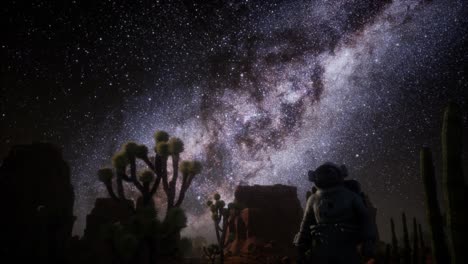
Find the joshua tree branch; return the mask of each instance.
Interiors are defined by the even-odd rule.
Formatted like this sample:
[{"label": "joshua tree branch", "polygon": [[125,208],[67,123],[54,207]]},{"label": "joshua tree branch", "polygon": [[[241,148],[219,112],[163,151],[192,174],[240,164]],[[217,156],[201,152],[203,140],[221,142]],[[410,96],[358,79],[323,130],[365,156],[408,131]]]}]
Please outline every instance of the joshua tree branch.
[{"label": "joshua tree branch", "polygon": [[163,157],[162,161],[161,162],[161,172],[160,172],[163,184],[163,188],[167,196],[169,195],[169,187],[167,175],[167,157]]},{"label": "joshua tree branch", "polygon": [[143,194],[144,194],[144,190],[143,186],[138,180],[136,174],[136,161],[134,157],[130,159],[130,178],[133,183],[139,191]]},{"label": "joshua tree branch", "polygon": [[217,223],[215,221],[214,225],[215,223],[215,230],[216,236],[218,243],[219,245],[220,243],[220,239],[221,239],[219,231],[219,227]]},{"label": "joshua tree branch", "polygon": [[123,181],[128,182],[132,182],[131,178],[126,174],[124,170],[122,171],[117,171],[117,175],[121,177]]},{"label": "joshua tree branch", "polygon": [[150,169],[155,173],[156,177],[155,181],[154,182],[150,191],[150,194],[151,196],[155,194],[158,188],[163,177],[162,168],[162,158],[160,155],[156,154],[156,155],[154,158],[154,166],[148,158],[144,159],[143,159]]},{"label": "joshua tree branch", "polygon": [[116,195],[114,191],[112,186],[112,182],[110,181],[104,183],[109,194],[111,198],[115,200],[119,200],[119,199]]},{"label": "joshua tree branch", "polygon": [[176,193],[176,185],[178,177],[179,156],[178,154],[174,154],[175,155],[172,155],[173,175],[173,176],[170,182],[169,183],[170,197],[168,197],[168,202],[170,202],[170,204],[171,208],[174,204],[175,197]]},{"label": "joshua tree branch", "polygon": [[142,159],[149,168],[156,174],[158,173],[155,168],[155,165],[151,163],[150,159],[146,156],[142,158]]},{"label": "joshua tree branch", "polygon": [[175,207],[179,207],[183,201],[185,197],[185,195],[190,185],[191,181],[188,180],[192,177],[185,174],[183,174],[183,177],[181,189],[179,195],[179,196],[176,203],[175,202]]},{"label": "joshua tree branch", "polygon": [[144,182],[143,185],[143,190],[142,195],[144,204],[147,205],[148,203],[151,199],[152,195],[150,193],[150,183],[148,182]]},{"label": "joshua tree branch", "polygon": [[221,245],[222,250],[224,249],[225,245],[226,233],[228,224],[228,220],[226,216],[223,216],[223,228],[221,230]]},{"label": "joshua tree branch", "polygon": [[117,173],[117,188],[118,198],[122,200],[126,200],[125,195],[123,187],[122,175],[119,173]]},{"label": "joshua tree branch", "polygon": [[159,175],[158,174],[154,182],[150,191],[150,196],[153,196],[156,192],[160,184],[162,177]]},{"label": "joshua tree branch", "polygon": [[[162,161],[163,161],[161,156],[160,155],[156,153],[156,154],[154,158],[154,168],[153,170],[157,176],[162,176]],[[149,163],[151,163],[150,161]]]}]

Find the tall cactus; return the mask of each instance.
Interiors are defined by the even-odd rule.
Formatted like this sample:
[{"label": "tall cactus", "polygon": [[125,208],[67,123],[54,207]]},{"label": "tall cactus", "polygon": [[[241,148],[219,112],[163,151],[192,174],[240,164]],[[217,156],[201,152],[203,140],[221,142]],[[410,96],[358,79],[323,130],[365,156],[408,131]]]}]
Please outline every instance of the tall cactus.
[{"label": "tall cactus", "polygon": [[418,231],[418,227],[417,223],[416,218],[413,218],[413,257],[412,263],[414,264],[418,264],[419,262],[419,246]]},{"label": "tall cactus", "polygon": [[203,251],[203,255],[208,259],[211,264],[215,264],[217,256],[220,254],[219,248],[217,244],[212,244],[207,247],[203,247],[202,249]]},{"label": "tall cactus", "polygon": [[386,244],[385,250],[384,259],[383,263],[386,264],[390,264],[391,262],[391,248],[390,244]]},{"label": "tall cactus", "polygon": [[452,264],[457,264],[466,263],[465,251],[466,247],[465,241],[466,237],[465,229],[466,221],[465,186],[463,171],[462,154],[463,150],[462,145],[463,122],[459,107],[455,103],[450,103],[445,110],[442,131],[443,176],[442,182],[445,198],[447,219],[446,219]]},{"label": "tall cactus", "polygon": [[420,257],[420,263],[422,264],[426,264],[426,248],[423,235],[422,228],[421,224],[419,222],[418,227],[419,239]]},{"label": "tall cactus", "polygon": [[439,204],[437,199],[436,182],[433,163],[432,154],[429,148],[426,147],[421,149],[420,156],[420,170],[424,185],[425,191],[427,217],[430,230],[434,263],[441,264],[450,263],[450,259],[443,227],[443,222],[442,215],[440,211]]},{"label": "tall cactus", "polygon": [[[183,142],[177,138],[170,138],[166,132],[162,131],[157,131],[154,136],[156,145],[154,149],[156,153],[154,160],[149,160],[147,147],[133,142],[129,142],[123,146],[122,150],[113,156],[112,161],[115,170],[108,168],[103,168],[98,171],[99,180],[104,183],[111,198],[117,200],[121,200],[125,199],[124,182],[133,184],[141,194],[142,205],[148,205],[152,204],[152,197],[156,192],[161,182],[167,198],[167,213],[174,207],[177,208],[182,204],[186,193],[193,179],[201,170],[201,164],[196,161],[184,161],[180,162],[180,154],[184,149]],[[137,175],[137,158],[145,163],[148,168]],[[169,157],[172,157],[172,178],[168,178],[167,163]],[[177,182],[179,178],[179,169],[182,174],[182,178],[180,186],[179,196],[176,200],[176,194]],[[114,192],[112,182],[114,175],[114,171],[116,176],[117,194]]]},{"label": "tall cactus", "polygon": [[395,230],[395,226],[393,218],[390,219],[391,226],[392,244],[392,261],[394,262],[398,262],[399,264],[399,250],[398,241]]},{"label": "tall cactus", "polygon": [[409,237],[407,223],[406,216],[404,212],[402,213],[403,233],[403,263],[406,264],[410,264],[411,262],[411,251]]}]

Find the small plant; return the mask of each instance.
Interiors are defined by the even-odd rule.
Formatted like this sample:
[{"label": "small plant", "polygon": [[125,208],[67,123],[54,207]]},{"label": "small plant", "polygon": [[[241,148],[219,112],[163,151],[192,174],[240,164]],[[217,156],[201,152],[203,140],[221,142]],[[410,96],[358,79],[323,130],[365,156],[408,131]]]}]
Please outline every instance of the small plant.
[{"label": "small plant", "polygon": [[209,260],[211,264],[215,264],[217,256],[221,254],[221,252],[219,249],[218,245],[214,244],[212,244],[207,247],[203,247],[203,253],[205,257]]},{"label": "small plant", "polygon": [[399,262],[400,258],[399,254],[399,250],[398,241],[395,230],[395,226],[393,218],[391,218],[390,221],[391,225],[392,243],[392,249],[391,253],[392,257],[392,261],[397,262]]},{"label": "small plant", "polygon": [[407,224],[406,216],[404,212],[402,214],[403,234],[403,263],[406,264],[410,264],[411,262],[411,251],[409,237],[408,229]]}]

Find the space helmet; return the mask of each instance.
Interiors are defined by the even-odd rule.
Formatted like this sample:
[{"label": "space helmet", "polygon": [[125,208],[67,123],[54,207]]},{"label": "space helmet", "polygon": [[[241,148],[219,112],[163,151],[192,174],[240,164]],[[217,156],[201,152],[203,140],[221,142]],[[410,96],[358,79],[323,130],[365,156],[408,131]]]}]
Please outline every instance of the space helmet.
[{"label": "space helmet", "polygon": [[338,165],[334,163],[330,162],[326,162],[314,170],[310,170],[308,173],[308,179],[315,184],[316,187],[321,188],[329,188],[334,186],[342,182],[344,178],[348,177],[348,171],[345,165]]}]

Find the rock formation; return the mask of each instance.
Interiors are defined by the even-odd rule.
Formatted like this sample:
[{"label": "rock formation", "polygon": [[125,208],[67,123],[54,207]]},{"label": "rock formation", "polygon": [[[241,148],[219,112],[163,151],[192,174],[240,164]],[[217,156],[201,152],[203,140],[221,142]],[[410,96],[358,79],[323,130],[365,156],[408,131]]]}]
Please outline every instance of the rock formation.
[{"label": "rock formation", "polygon": [[3,212],[0,218],[0,247],[2,251],[0,255],[18,262],[32,258],[41,263],[56,263],[64,260],[73,225],[75,218],[73,214],[74,194],[70,179],[70,170],[68,164],[64,161],[60,150],[52,144],[44,143],[35,143],[28,145],[19,145],[12,147],[8,155],[4,160],[0,168],[0,206]]},{"label": "rock formation", "polygon": [[86,227],[84,231],[84,238],[88,240],[94,240],[98,238],[103,227],[119,222],[123,224],[129,221],[134,214],[134,205],[132,200],[126,200],[121,202],[117,202],[111,198],[96,198],[95,205],[91,212],[87,215],[86,222]]},{"label": "rock formation", "polygon": [[228,245],[225,251],[227,255],[259,255],[282,256],[294,254],[294,248],[292,244],[294,236],[297,231],[303,212],[299,201],[297,197],[297,191],[296,187],[281,185],[263,186],[256,185],[252,186],[238,186],[235,192],[235,202],[243,206],[244,209],[237,215],[231,217],[228,229]]}]

